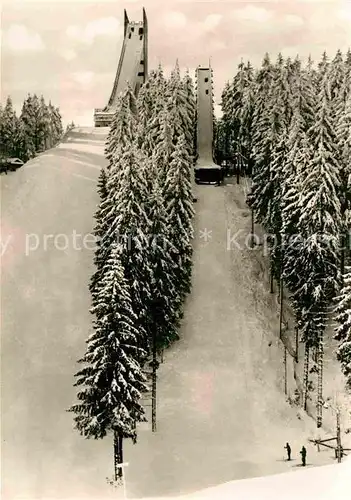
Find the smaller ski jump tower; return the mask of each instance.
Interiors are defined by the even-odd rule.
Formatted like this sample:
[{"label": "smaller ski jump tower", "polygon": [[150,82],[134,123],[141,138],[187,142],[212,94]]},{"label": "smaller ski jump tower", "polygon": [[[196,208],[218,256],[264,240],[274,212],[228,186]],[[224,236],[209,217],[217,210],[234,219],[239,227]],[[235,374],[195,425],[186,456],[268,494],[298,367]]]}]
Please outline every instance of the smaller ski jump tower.
[{"label": "smaller ski jump tower", "polygon": [[213,96],[213,88],[212,83],[213,71],[210,65],[206,67],[197,67],[196,71],[197,93],[197,128],[196,132],[197,160],[195,167],[195,179],[196,183],[209,182],[215,182],[220,179],[221,171],[220,166],[215,164],[213,160],[214,125]]},{"label": "smaller ski jump tower", "polygon": [[148,62],[148,24],[145,10],[143,7],[143,21],[139,22],[130,22],[126,10],[124,10],[124,38],[118,66],[111,95],[107,105],[104,109],[96,108],[94,112],[94,121],[96,127],[103,127],[110,126],[116,109],[117,99],[120,94],[124,91],[129,82],[136,96],[141,86],[147,80]]}]

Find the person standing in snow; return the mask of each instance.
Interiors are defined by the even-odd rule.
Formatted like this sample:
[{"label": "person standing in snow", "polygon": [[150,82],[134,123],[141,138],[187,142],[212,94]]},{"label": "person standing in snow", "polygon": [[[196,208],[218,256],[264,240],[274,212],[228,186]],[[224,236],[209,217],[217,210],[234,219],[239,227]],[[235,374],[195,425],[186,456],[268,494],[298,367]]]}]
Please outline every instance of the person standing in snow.
[{"label": "person standing in snow", "polygon": [[288,442],[287,442],[285,447],[284,447],[287,451],[288,459],[286,460],[290,461],[291,459],[291,448]]},{"label": "person standing in snow", "polygon": [[300,452],[302,460],[302,466],[305,466],[306,464],[306,457],[307,451],[306,453],[306,448],[303,446]]}]

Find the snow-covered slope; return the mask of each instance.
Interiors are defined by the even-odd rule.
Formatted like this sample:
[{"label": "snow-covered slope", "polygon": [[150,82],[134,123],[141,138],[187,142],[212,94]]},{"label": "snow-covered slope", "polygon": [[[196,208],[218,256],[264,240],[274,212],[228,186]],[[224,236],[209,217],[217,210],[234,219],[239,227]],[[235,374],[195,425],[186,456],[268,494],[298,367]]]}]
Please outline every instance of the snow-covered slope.
[{"label": "snow-covered slope", "polygon": [[[92,490],[94,482],[88,479],[97,473],[103,481],[107,465],[99,460],[99,443],[86,443],[72,427],[72,414],[64,412],[75,400],[75,390],[72,386],[74,374],[77,368],[76,361],[84,352],[84,342],[89,332],[91,321],[89,312],[90,298],[87,286],[92,270],[93,243],[87,238],[83,246],[83,237],[92,232],[94,211],[97,202],[96,183],[101,166],[105,163],[103,152],[107,129],[84,129],[74,129],[59,146],[40,155],[15,172],[1,177],[2,212],[1,216],[2,270],[1,282],[2,418],[2,499],[65,497]],[[108,461],[109,457],[105,451],[101,454]]]},{"label": "snow-covered slope", "polygon": [[[103,152],[106,129],[83,129],[73,131],[60,146],[41,155],[16,172],[1,177],[2,197],[2,469],[2,499],[91,498],[116,498],[123,495],[123,489],[116,492],[105,480],[113,471],[112,442],[110,438],[100,441],[84,440],[73,428],[72,414],[64,412],[75,400],[75,390],[72,386],[77,360],[84,352],[84,342],[91,329],[90,298],[87,286],[92,271],[93,243],[88,239],[82,246],[82,238],[91,232],[97,199],[96,182],[100,168],[105,163]],[[246,208],[237,203],[234,190],[199,185],[196,221],[193,291],[187,303],[181,340],[169,350],[159,371],[158,390],[158,431],[153,435],[149,429],[140,428],[138,445],[126,443],[124,460],[129,462],[126,472],[127,496],[143,498],[154,496],[185,495],[233,480],[297,470],[301,445],[306,444],[308,465],[329,464],[334,460],[331,450],[319,453],[306,440],[314,432],[315,424],[305,418],[298,419],[295,411],[285,404],[281,377],[283,372],[281,348],[276,341],[264,304],[260,299],[253,276],[251,255],[246,248],[239,249],[229,241],[239,229],[247,230],[249,223]],[[283,446],[287,440],[291,443],[294,461],[286,463]],[[279,486],[282,496],[288,499],[286,490]],[[241,481],[232,485],[239,489]]]},{"label": "snow-covered slope", "polygon": [[336,499],[340,500],[349,498],[351,483],[351,460],[349,459],[340,464],[298,470],[292,474],[287,473],[271,476],[262,477],[249,480],[242,480],[230,482],[222,485],[189,495],[183,498],[187,500],[225,500],[229,499],[252,500],[279,500],[283,498],[286,500],[296,500],[296,498],[301,498],[311,500],[329,500]]},{"label": "snow-covered slope", "polygon": [[[129,445],[125,459],[130,462],[126,473],[128,496],[141,498],[185,494],[233,480],[296,470],[300,463],[299,452],[303,444],[307,447],[308,465],[333,463],[333,451],[319,452],[307,440],[316,433],[315,423],[285,402],[283,378],[283,354],[271,316],[257,289],[257,283],[253,271],[253,252],[244,243],[250,229],[249,209],[239,203],[238,186],[215,187],[198,185],[197,196],[193,289],[187,304],[181,339],[167,354],[159,372],[158,399],[158,431],[154,435],[150,431],[140,432],[139,443],[135,446]],[[293,462],[286,462],[284,447],[287,440],[292,445]]]}]

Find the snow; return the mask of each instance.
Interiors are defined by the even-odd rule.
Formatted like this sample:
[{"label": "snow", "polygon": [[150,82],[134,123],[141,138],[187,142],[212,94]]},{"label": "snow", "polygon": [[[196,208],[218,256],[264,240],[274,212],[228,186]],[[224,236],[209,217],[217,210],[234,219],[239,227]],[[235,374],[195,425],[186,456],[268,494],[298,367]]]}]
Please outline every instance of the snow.
[{"label": "snow", "polygon": [[309,468],[297,470],[293,473],[287,473],[271,476],[256,478],[249,481],[243,480],[231,482],[184,497],[188,500],[227,499],[237,498],[241,500],[272,500],[284,498],[286,500],[294,500],[298,497],[310,500],[316,499],[321,500],[341,499],[348,498],[351,484],[350,478],[351,466],[351,460],[347,459],[344,463],[336,465],[331,465],[315,468]]},{"label": "snow", "polygon": [[[130,462],[127,476],[129,497],[165,496],[188,493],[232,480],[294,470],[299,460],[299,452],[303,444],[307,447],[308,462],[314,465],[330,463],[333,459],[331,450],[318,452],[307,439],[316,435],[316,423],[296,408],[292,408],[285,402],[283,378],[283,350],[277,339],[277,323],[261,294],[260,286],[255,279],[253,262],[256,258],[246,246],[239,249],[232,243],[231,250],[227,250],[228,240],[241,230],[238,242],[242,243],[249,231],[250,219],[238,188],[227,185],[224,189],[210,186],[199,186],[196,218],[193,290],[187,304],[181,338],[165,355],[165,362],[159,370],[158,401],[158,430],[156,436],[146,432],[140,433],[138,445],[125,452]],[[284,461],[284,446],[287,440],[291,444],[295,460],[290,464]],[[209,240],[200,239],[200,231],[206,231]]]},{"label": "snow", "polygon": [[[158,373],[158,425],[156,434],[140,425],[138,445],[125,442],[126,486],[128,498],[158,497],[207,498],[274,499],[274,494],[288,498],[335,498],[347,463],[335,465],[332,450],[317,451],[307,438],[316,435],[316,422],[285,402],[283,383],[283,352],[276,335],[276,319],[268,307],[259,275],[255,276],[257,263],[254,251],[238,247],[231,239],[239,230],[243,241],[249,231],[250,221],[240,187],[228,185],[224,187],[197,186],[194,251],[193,291],[187,302],[181,337],[166,353]],[[106,164],[103,154],[105,134],[99,129],[82,129],[71,132],[64,144],[39,156],[14,173],[1,177],[4,236],[13,236],[3,256],[2,281],[2,394],[3,401],[2,428],[2,499],[64,499],[123,498],[123,488],[115,490],[105,481],[113,472],[113,436],[100,441],[84,440],[73,427],[72,414],[65,412],[75,401],[74,374],[77,370],[76,362],[84,353],[85,341],[92,329],[88,283],[93,270],[93,244],[78,250],[70,243],[73,231],[82,236],[92,232],[94,214],[98,200],[96,185],[99,169],[85,168],[84,162],[100,167]],[[39,243],[36,250],[25,252],[25,241],[29,234],[37,235]],[[304,443],[307,449],[307,470],[300,470],[299,451]],[[66,235],[70,244],[62,250],[52,239],[59,234]],[[285,441],[291,444],[293,462],[285,461]],[[101,145],[89,148],[85,139],[97,140],[101,137]],[[54,235],[44,246],[44,235]]]}]

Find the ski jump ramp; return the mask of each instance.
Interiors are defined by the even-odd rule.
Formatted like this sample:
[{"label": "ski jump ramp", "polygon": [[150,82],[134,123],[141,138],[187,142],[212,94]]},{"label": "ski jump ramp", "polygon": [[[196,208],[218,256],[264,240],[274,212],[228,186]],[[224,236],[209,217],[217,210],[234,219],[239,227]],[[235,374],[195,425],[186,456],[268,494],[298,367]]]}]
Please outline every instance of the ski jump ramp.
[{"label": "ski jump ramp", "polygon": [[211,182],[215,181],[219,182],[221,177],[221,167],[213,162],[213,140],[214,136],[213,121],[213,103],[212,80],[212,68],[210,67],[199,67],[196,69],[197,89],[197,128],[196,132],[197,154],[197,161],[195,167],[195,179],[196,183],[205,182]]},{"label": "ski jump ramp", "polygon": [[148,36],[148,24],[145,9],[143,9],[143,21],[139,22],[129,21],[126,10],[124,10],[124,38],[118,66],[111,95],[106,108],[96,108],[94,114],[95,127],[105,127],[110,125],[116,108],[118,96],[124,91],[128,82],[137,96],[140,87],[146,81],[148,68],[148,56],[147,52]]}]

